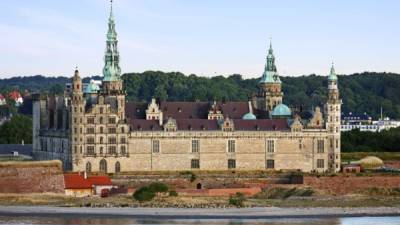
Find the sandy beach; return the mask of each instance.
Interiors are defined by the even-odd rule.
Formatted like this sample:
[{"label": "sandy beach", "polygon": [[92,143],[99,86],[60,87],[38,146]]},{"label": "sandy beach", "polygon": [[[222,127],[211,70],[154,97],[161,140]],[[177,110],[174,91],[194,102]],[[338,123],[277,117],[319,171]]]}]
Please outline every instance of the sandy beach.
[{"label": "sandy beach", "polygon": [[188,209],[178,208],[96,208],[74,207],[29,206],[0,206],[0,215],[46,216],[54,216],[62,214],[64,216],[77,216],[82,215],[100,217],[120,217],[143,218],[148,218],[167,219],[171,218],[178,219],[228,219],[232,218],[251,219],[286,218],[318,218],[341,217],[380,216],[400,216],[400,208],[396,207],[371,207],[349,208],[341,208],[333,207],[327,208],[323,207],[317,208],[289,208],[269,207],[247,208],[206,209],[194,208]]}]

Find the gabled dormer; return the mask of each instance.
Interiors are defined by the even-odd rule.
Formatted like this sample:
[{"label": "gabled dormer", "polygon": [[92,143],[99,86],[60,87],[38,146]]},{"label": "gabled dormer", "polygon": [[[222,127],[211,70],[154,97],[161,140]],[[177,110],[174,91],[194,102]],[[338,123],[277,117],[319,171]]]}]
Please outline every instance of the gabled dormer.
[{"label": "gabled dormer", "polygon": [[225,117],[223,117],[223,113],[221,109],[218,104],[214,101],[209,110],[208,115],[208,120],[221,120]]},{"label": "gabled dormer", "polygon": [[156,101],[155,98],[152,98],[152,100],[150,104],[149,104],[147,109],[146,110],[146,120],[159,120],[160,124],[161,125],[162,125],[163,119],[163,114],[159,107],[159,106]]}]

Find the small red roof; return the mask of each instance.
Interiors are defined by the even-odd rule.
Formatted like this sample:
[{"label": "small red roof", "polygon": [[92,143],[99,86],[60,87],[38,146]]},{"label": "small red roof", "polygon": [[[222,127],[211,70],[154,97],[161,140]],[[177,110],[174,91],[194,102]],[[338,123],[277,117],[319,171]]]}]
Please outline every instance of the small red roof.
[{"label": "small red roof", "polygon": [[20,91],[14,90],[16,91],[13,91],[9,93],[9,97],[13,99],[14,100],[18,100],[16,99],[21,98],[21,96],[19,92]]},{"label": "small red roof", "polygon": [[91,176],[86,179],[93,185],[112,185],[112,183],[111,179],[107,176]]},{"label": "small red roof", "polygon": [[0,100],[4,100],[5,99],[3,95],[1,93],[0,95]]},{"label": "small red roof", "polygon": [[92,188],[92,184],[90,183],[88,179],[84,179],[84,177],[79,174],[75,174],[64,174],[65,189],[90,189]]}]

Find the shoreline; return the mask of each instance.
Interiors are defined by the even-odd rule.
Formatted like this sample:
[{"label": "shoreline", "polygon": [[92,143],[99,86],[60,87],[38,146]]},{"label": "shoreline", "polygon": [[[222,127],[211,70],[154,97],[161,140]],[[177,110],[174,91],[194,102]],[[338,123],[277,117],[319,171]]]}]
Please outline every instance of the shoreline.
[{"label": "shoreline", "polygon": [[198,208],[96,208],[74,207],[33,206],[0,206],[0,216],[32,216],[39,217],[66,216],[105,217],[109,218],[122,217],[144,219],[269,219],[292,218],[326,218],[349,217],[373,217],[400,216],[400,207],[369,207],[349,208],[327,207],[305,208],[291,208],[269,207],[241,208],[210,209]]}]

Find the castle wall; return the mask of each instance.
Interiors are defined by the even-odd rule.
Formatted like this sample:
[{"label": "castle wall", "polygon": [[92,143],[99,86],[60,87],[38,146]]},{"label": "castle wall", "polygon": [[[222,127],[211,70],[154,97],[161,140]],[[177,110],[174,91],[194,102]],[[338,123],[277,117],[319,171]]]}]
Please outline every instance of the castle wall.
[{"label": "castle wall", "polygon": [[[238,132],[209,131],[187,132],[183,131],[171,132],[132,132],[129,139],[129,157],[105,157],[107,164],[107,173],[115,173],[115,163],[119,162],[121,166],[121,172],[132,171],[160,171],[177,170],[181,171],[188,170],[228,170],[228,160],[233,158],[236,162],[236,170],[262,170],[266,169],[267,160],[274,160],[274,168],[270,169],[281,170],[300,170],[305,172],[316,171],[322,172],[328,169],[328,150],[325,143],[323,153],[317,153],[317,140],[327,143],[327,133],[322,130],[311,132]],[[98,172],[100,169],[100,161],[104,157],[84,157],[78,165],[74,166],[74,171],[85,171],[87,161],[91,163],[92,172]],[[192,153],[192,140],[198,140],[200,145],[199,152]],[[235,152],[228,152],[228,140],[235,140]],[[267,140],[273,140],[275,145],[274,152],[268,152],[267,145]],[[159,140],[159,152],[152,152],[152,144],[153,140]],[[191,168],[191,159],[198,159],[200,163],[200,168]],[[324,168],[317,168],[317,159],[323,159],[324,163]]]}]

